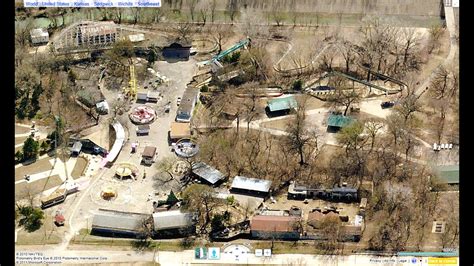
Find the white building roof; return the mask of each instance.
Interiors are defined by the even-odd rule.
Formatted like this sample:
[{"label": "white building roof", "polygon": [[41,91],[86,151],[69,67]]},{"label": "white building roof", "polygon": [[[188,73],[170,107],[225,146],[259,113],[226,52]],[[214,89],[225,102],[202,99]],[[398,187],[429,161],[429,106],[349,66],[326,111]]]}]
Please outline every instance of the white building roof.
[{"label": "white building roof", "polygon": [[265,192],[269,192],[270,188],[272,182],[267,180],[252,178],[250,178],[242,176],[236,176],[233,181],[232,184],[231,188],[234,189],[241,189],[253,191]]},{"label": "white building roof", "polygon": [[94,215],[92,223],[92,228],[100,229],[104,229],[117,231],[128,232],[137,232],[142,227],[144,220],[150,216],[148,214],[144,214],[123,212],[110,210],[106,210],[100,209],[99,212]]},{"label": "white building roof", "polygon": [[35,29],[32,29],[30,32],[31,37],[35,38],[42,37],[49,37],[49,34],[45,29],[39,28]]},{"label": "white building roof", "polygon": [[109,106],[107,102],[105,101],[104,101],[97,103],[96,106],[97,109],[109,110]]},{"label": "white building roof", "polygon": [[193,213],[183,213],[179,210],[175,210],[173,211],[158,212],[153,214],[154,226],[154,230],[159,230],[174,229],[187,227],[193,225]]},{"label": "white building roof", "polygon": [[143,33],[138,34],[130,35],[129,36],[129,40],[132,42],[139,42],[145,40],[145,38]]},{"label": "white building roof", "polygon": [[122,147],[125,140],[125,133],[123,128],[121,124],[117,121],[115,121],[112,125],[116,133],[116,139],[110,151],[107,155],[106,160],[109,162],[113,162],[118,155]]}]

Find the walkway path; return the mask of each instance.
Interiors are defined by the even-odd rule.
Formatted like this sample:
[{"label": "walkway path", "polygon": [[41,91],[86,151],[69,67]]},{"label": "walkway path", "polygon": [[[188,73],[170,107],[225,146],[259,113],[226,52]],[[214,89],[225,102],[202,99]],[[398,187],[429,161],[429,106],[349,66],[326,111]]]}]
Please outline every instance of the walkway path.
[{"label": "walkway path", "polygon": [[[454,11],[453,7],[444,7],[445,11],[445,16],[446,24],[450,37],[450,48],[449,52],[447,56],[439,66],[446,66],[453,61],[458,50],[458,46],[456,38],[456,27],[455,22]],[[420,95],[426,91],[426,89],[430,84],[432,78],[433,78],[436,68],[435,68],[428,78],[426,78],[424,82],[416,89],[415,94]]]}]

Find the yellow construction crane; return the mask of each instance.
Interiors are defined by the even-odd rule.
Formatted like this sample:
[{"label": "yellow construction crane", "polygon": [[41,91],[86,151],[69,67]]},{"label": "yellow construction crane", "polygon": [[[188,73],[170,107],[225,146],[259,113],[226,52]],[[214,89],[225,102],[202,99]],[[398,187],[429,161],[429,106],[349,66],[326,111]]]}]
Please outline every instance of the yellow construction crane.
[{"label": "yellow construction crane", "polygon": [[128,99],[128,96],[131,100],[135,100],[137,96],[137,87],[136,83],[137,83],[135,74],[135,70],[134,65],[132,59],[129,59],[129,67],[130,75],[129,86],[128,88],[124,88],[125,92],[125,95]]}]

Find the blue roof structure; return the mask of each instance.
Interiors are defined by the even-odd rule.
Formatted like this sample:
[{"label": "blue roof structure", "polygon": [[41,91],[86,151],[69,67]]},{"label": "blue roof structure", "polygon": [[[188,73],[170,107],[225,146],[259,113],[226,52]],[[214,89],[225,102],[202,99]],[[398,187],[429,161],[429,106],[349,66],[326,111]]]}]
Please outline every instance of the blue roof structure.
[{"label": "blue roof structure", "polygon": [[297,108],[297,103],[294,97],[292,96],[288,96],[290,97],[278,98],[274,99],[267,102],[269,110],[270,111],[272,112],[277,111],[286,110],[290,109]]}]

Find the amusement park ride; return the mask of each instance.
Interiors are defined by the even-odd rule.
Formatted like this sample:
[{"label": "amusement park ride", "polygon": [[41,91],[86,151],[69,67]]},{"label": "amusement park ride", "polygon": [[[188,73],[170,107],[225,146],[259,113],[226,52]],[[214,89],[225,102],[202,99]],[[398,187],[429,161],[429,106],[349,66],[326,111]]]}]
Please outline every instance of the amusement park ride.
[{"label": "amusement park ride", "polygon": [[130,75],[129,86],[128,88],[124,88],[124,92],[125,98],[129,99],[132,101],[136,100],[137,94],[137,84],[134,65],[132,60],[133,59],[129,58],[129,69]]}]

